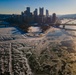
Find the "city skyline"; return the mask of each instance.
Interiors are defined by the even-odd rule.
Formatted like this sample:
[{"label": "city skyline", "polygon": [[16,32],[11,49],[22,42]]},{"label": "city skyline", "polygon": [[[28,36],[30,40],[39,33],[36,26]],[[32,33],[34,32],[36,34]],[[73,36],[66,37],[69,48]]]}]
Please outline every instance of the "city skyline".
[{"label": "city skyline", "polygon": [[0,0],[0,14],[21,14],[21,10],[22,11],[26,10],[26,7],[30,7],[31,8],[31,12],[33,12],[36,7],[38,10],[38,14],[39,12],[39,7],[44,7],[44,12],[47,8],[49,10],[49,14],[56,13],[59,15],[68,14],[75,14],[76,12],[76,8],[75,10],[76,5],[76,1],[74,0],[61,0],[63,1],[59,0],[47,0],[49,1],[45,0],[31,0],[33,1],[29,0]]}]

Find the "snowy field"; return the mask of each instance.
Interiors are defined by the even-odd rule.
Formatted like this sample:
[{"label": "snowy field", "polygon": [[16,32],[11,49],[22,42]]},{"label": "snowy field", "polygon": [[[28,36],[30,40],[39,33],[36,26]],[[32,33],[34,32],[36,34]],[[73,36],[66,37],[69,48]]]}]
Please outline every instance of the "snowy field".
[{"label": "snowy field", "polygon": [[[62,46],[62,44],[64,48],[69,49],[72,47],[76,50],[76,44],[75,40],[76,42],[75,36],[74,38],[71,34],[73,33],[70,33],[64,30],[62,30],[55,28],[51,28],[47,31],[43,37],[30,37],[26,36],[26,33],[23,33],[20,29],[13,27],[8,27],[4,28],[0,28],[0,56],[1,54],[0,59],[1,59],[0,63],[2,64],[0,64],[2,68],[2,73],[8,72],[11,74],[9,75],[13,75],[12,72],[16,75],[33,75],[33,74],[29,65],[28,60],[26,57],[27,54],[33,55],[34,53],[37,57],[38,56],[40,55],[42,51],[47,50],[45,54],[46,54],[48,50],[49,53],[49,50],[48,48],[52,48],[54,46],[56,47],[57,45]],[[56,55],[53,55],[51,52],[51,56],[52,55],[54,56]],[[50,54],[47,54],[49,55],[50,55]]]},{"label": "snowy field", "polygon": [[[37,37],[33,36],[31,37],[29,36],[28,38],[27,34],[31,35],[29,34],[31,33],[24,33],[23,31],[16,27],[2,27],[4,28],[0,28],[0,39],[1,43],[3,40],[4,42],[7,41],[13,41],[22,42],[29,41],[27,42],[34,40],[40,40],[44,38],[46,36],[42,37]],[[38,28],[34,29],[35,30]],[[49,29],[49,31],[50,31],[50,30]]]},{"label": "snowy field", "polygon": [[17,28],[13,27],[3,27],[5,28],[0,28],[0,34],[3,35],[1,34],[5,35],[3,34],[9,34],[9,35],[13,34],[16,35],[17,34],[18,35],[24,33]]},{"label": "snowy field", "polygon": [[2,27],[4,28],[0,28],[0,41],[5,41],[18,39],[23,39],[23,37],[24,33],[19,29],[15,27]]},{"label": "snowy field", "polygon": [[[65,38],[66,36],[69,37],[67,34],[64,30],[61,30],[56,28],[51,28],[45,34],[43,37],[28,37],[27,34],[21,31],[19,28],[16,28],[16,27],[4,27],[4,28],[0,28],[0,41],[4,41],[5,42],[5,41],[10,41],[10,40],[13,40],[13,41],[15,40],[15,41],[18,41],[19,42],[20,41],[20,42],[24,42],[27,41],[27,42],[34,40],[36,41],[36,40],[42,40],[42,39],[46,39],[46,36],[47,38],[50,38],[50,39],[53,38],[53,39],[58,39],[56,37],[58,37],[61,38],[63,40],[63,38]],[[62,36],[65,35],[64,37]],[[53,41],[51,40],[51,41]],[[63,38],[62,37],[63,37]],[[54,40],[53,40],[54,41]]]}]

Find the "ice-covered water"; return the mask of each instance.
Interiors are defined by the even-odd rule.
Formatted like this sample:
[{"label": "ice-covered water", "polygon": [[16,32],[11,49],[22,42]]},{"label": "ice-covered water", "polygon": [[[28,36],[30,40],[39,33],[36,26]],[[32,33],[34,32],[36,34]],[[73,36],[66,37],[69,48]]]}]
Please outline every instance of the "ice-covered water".
[{"label": "ice-covered water", "polygon": [[[76,20],[72,19],[64,19],[60,21],[62,22],[62,24],[66,24],[64,23],[69,24],[76,24]],[[76,29],[76,26],[65,26],[65,29]],[[60,26],[62,29],[62,25]]]},{"label": "ice-covered water", "polygon": [[[76,32],[74,30],[74,33],[71,32],[73,31],[67,31],[64,29],[62,29],[54,28],[54,31],[51,31],[52,30],[52,26],[50,29],[50,32],[48,32],[45,36],[44,35],[42,39],[42,37],[38,38],[37,37],[31,38],[33,37],[28,38],[27,36],[27,39],[23,38],[23,36],[26,37],[26,34],[24,33],[19,29],[15,27],[2,27],[4,28],[0,28],[0,39],[3,39],[5,43],[6,37],[7,39],[9,41],[8,39],[11,38],[15,38],[16,39],[17,37],[17,40],[14,42],[22,43],[26,43],[26,47],[27,45],[26,49],[28,46],[32,48],[32,49],[36,48],[37,54],[39,54],[41,49],[44,49],[49,46],[49,43],[55,43],[53,42],[58,43],[62,44],[61,43],[61,41],[63,41],[67,42],[67,40],[70,41],[73,36],[74,35],[76,35],[76,34],[73,34]],[[26,62],[27,65],[26,65],[29,69],[28,68],[28,73],[31,73],[31,70],[29,65],[28,64],[27,57],[26,60],[25,58]],[[19,41],[18,39],[19,38]]]},{"label": "ice-covered water", "polygon": [[9,35],[13,34],[17,35],[16,34],[20,35],[18,34],[23,34],[23,32],[19,29],[16,27],[2,27],[4,28],[0,28],[0,33],[3,34],[11,34]]}]

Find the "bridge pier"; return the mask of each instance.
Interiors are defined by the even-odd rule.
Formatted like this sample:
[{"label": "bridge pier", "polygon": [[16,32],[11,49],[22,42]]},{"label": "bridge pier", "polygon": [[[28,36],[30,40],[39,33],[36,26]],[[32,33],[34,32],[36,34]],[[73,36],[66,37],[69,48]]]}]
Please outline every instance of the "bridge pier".
[{"label": "bridge pier", "polygon": [[65,29],[65,25],[63,25],[63,29]]}]

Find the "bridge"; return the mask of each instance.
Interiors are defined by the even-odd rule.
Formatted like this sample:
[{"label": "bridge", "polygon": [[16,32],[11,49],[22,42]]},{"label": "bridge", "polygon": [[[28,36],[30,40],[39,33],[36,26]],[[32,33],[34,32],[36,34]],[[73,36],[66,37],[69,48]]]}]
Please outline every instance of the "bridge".
[{"label": "bridge", "polygon": [[68,22],[71,22],[75,20],[76,20],[76,19],[72,19],[68,21],[67,22],[58,24],[56,23],[51,23],[48,25],[59,27],[60,25],[64,26],[61,28],[65,29],[65,26],[76,26],[75,22],[74,25],[72,22],[72,24]]},{"label": "bridge", "polygon": [[[76,26],[75,22],[74,24],[72,23],[73,24],[69,23],[70,21],[71,22],[75,20],[76,20],[76,19],[71,19],[67,21],[67,22],[58,24],[56,23],[52,23],[48,24],[51,26],[55,26],[58,27],[62,25],[62,27],[64,30],[66,26]],[[2,24],[0,21],[0,26],[4,25],[5,27],[10,26],[11,26],[8,22],[4,22],[3,20]]]},{"label": "bridge", "polygon": [[50,25],[61,25],[72,26],[76,26],[76,24],[67,24],[63,23],[59,24],[50,23]]}]

